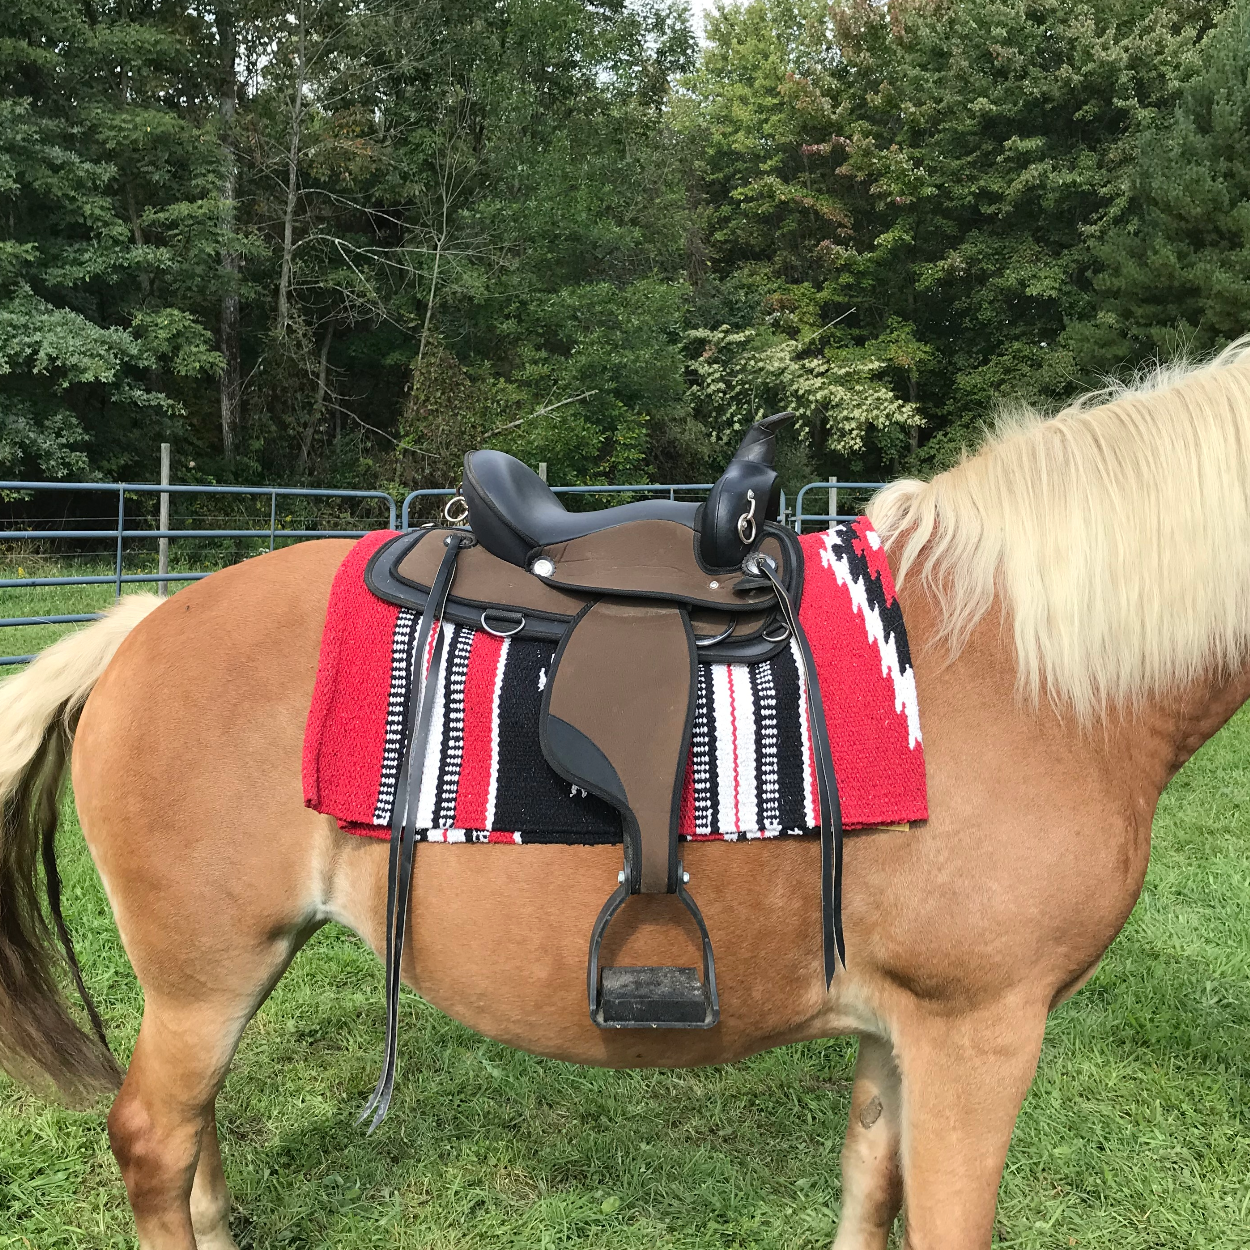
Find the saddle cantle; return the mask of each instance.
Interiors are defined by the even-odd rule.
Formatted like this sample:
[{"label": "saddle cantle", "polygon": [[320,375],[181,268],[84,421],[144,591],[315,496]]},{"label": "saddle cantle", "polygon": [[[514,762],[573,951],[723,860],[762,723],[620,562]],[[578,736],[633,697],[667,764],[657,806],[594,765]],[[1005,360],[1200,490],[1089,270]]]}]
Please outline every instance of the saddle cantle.
[{"label": "saddle cantle", "polygon": [[[592,930],[588,963],[588,1009],[598,1027],[710,1028],[720,1019],[713,946],[678,853],[678,817],[693,720],[698,660],[753,665],[795,644],[802,662],[820,807],[825,974],[828,982],[844,955],[840,923],[841,830],[836,785],[812,657],[797,617],[803,582],[802,550],[793,532],[776,522],[780,491],[773,463],[776,430],[791,414],[779,414],[753,426],[704,505],[650,500],[586,513],[569,513],[537,474],[503,452],[477,451],[466,454],[463,489],[469,529],[431,527],[402,535],[378,548],[365,571],[366,585],[380,598],[422,613],[416,655],[429,660],[414,678],[394,802],[388,887],[387,1061],[368,1107],[375,1126],[385,1113],[393,1081],[398,982],[410,886],[415,813],[431,715],[426,676],[437,673],[444,631],[431,632],[435,619],[468,625],[502,637],[543,638],[558,643],[544,690],[539,726],[542,755],[561,777],[611,804],[621,816],[624,867]],[[702,940],[702,968],[599,966],[604,932],[631,894],[674,893],[694,920]]]}]

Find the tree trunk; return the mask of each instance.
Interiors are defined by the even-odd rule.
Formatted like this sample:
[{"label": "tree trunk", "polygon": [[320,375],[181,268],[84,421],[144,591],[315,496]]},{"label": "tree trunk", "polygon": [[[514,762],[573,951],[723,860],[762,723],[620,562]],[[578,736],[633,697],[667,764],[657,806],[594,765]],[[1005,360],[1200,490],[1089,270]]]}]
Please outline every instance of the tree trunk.
[{"label": "tree trunk", "polygon": [[[909,372],[908,376],[909,394],[909,400],[914,406],[918,401],[918,388],[916,371],[913,367]],[[909,444],[911,452],[917,452],[919,444],[919,426],[912,426],[910,430]]]},{"label": "tree trunk", "polygon": [[312,414],[305,432],[298,461],[297,471],[300,476],[306,474],[315,432],[324,414],[328,375],[328,356],[331,344],[334,326],[332,321],[327,326],[320,353],[317,394]]},{"label": "tree trunk", "polygon": [[[441,254],[446,237],[445,228],[443,233],[438,240],[435,253],[434,264],[423,327],[419,343],[419,348],[416,368],[420,369],[426,349],[435,302],[437,284],[441,259]],[[444,227],[446,214],[444,212]]]},{"label": "tree trunk", "polygon": [[303,88],[305,84],[306,65],[305,61],[306,47],[305,6],[301,0],[299,11],[299,37],[296,79],[291,112],[291,129],[288,156],[288,173],[286,207],[284,223],[283,249],[277,309],[277,330],[280,337],[286,333],[289,316],[289,294],[292,274],[293,226],[298,193],[298,175],[303,104]]},{"label": "tree trunk", "polygon": [[[918,381],[915,363],[908,371],[909,402],[914,405],[918,403]],[[908,321],[912,328],[911,334],[915,334],[915,288],[913,284],[908,286],[907,299]],[[910,430],[909,439],[910,450],[913,454],[918,451],[919,441],[919,426],[912,426]]]},{"label": "tree trunk", "polygon": [[219,92],[219,117],[221,122],[224,170],[221,192],[221,224],[223,239],[220,258],[222,281],[219,340],[223,363],[220,385],[220,397],[223,449],[228,459],[233,458],[235,438],[241,415],[240,309],[238,289],[241,260],[234,244],[237,204],[237,159],[234,147],[233,125],[237,101],[237,42],[234,11],[230,4],[218,4],[215,19],[219,42],[221,78]]}]

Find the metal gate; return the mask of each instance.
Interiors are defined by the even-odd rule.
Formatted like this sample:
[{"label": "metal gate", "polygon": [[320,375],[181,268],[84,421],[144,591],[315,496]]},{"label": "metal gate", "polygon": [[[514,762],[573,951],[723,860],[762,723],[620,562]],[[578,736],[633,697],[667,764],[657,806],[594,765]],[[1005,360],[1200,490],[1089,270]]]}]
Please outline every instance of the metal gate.
[{"label": "metal gate", "polygon": [[[216,567],[291,542],[322,538],[356,538],[381,527],[406,529],[438,519],[442,500],[455,494],[451,489],[413,491],[398,505],[387,492],[300,488],[116,483],[57,483],[0,481],[0,498],[88,493],[103,497],[106,515],[79,517],[78,529],[49,522],[37,527],[0,529],[4,553],[0,592],[11,602],[15,593],[42,589],[108,587],[117,598],[125,586],[157,586],[162,590],[208,577],[216,568],[135,569],[135,564],[150,564],[159,546],[199,544],[217,544]],[[791,514],[782,495],[782,519],[801,533],[805,523],[832,524],[855,514],[839,513],[839,505],[856,504],[884,483],[809,483],[799,491]],[[241,518],[249,524],[197,525],[166,523],[164,529],[142,502],[164,496],[162,513],[168,515],[168,502],[193,498],[234,504],[231,521]],[[714,483],[553,487],[556,494],[608,497],[620,495],[702,499]],[[0,629],[29,629],[71,625],[98,619],[98,609],[0,615]],[[57,571],[46,576],[28,575],[22,562],[22,544],[29,544],[30,559],[55,565]],[[829,505],[824,513],[803,511],[809,491],[828,491]],[[68,575],[61,566],[84,557],[93,566],[90,572]],[[0,667],[27,663],[38,651],[0,656]],[[322,513],[333,513],[337,523],[316,524]],[[65,553],[66,543],[89,544],[86,549]],[[234,556],[222,544],[233,544]],[[83,520],[103,523],[88,527]]]}]

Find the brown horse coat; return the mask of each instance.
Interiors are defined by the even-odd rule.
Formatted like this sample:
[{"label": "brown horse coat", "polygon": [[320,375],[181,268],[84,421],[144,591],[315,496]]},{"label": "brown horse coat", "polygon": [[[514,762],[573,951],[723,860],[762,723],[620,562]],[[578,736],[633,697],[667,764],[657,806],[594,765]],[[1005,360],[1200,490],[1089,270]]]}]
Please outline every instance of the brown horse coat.
[{"label": "brown horse coat", "polygon": [[[997,621],[986,620],[953,665],[920,644],[931,631],[928,598],[904,590],[926,736],[932,819],[909,830],[851,835],[845,858],[845,921],[850,965],[825,995],[820,974],[818,847],[809,841],[692,844],[685,854],[718,953],[723,1023],[711,1032],[598,1031],[585,1010],[585,938],[620,866],[617,847],[418,846],[405,980],[436,1006],[491,1038],[566,1061],[620,1066],[722,1063],[788,1041],[853,1031],[870,1037],[852,1111],[842,1246],[879,1245],[904,1193],[913,1245],[985,1244],[1011,1128],[1036,1064],[1047,1010],[1088,976],[1129,913],[1144,879],[1155,800],[1189,751],[1229,716],[1246,692],[1240,680],[1212,701],[1206,688],[1143,715],[1130,727],[1077,736],[1058,714],[1022,711]],[[301,747],[330,581],[347,545],[309,543],[226,570],[168,600],[127,638],[86,703],[74,745],[73,778],[83,827],[147,1001],[141,1041],[110,1123],[146,1247],[188,1247],[186,1177],[239,1033],[302,941],[326,919],[344,923],[382,951],[386,846],[347,835],[301,805]],[[614,931],[610,961],[692,963],[698,952],[668,899],[643,899]],[[883,1100],[876,1121],[861,1111],[875,1096]]]}]

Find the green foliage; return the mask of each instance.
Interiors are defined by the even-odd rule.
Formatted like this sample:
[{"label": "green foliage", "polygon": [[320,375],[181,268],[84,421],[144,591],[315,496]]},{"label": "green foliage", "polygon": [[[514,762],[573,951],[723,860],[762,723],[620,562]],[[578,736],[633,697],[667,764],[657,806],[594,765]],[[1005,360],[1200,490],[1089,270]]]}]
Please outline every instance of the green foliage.
[{"label": "green foliage", "polygon": [[[1058,0],[987,0],[883,6],[850,0],[830,8],[816,0],[756,0],[738,7],[722,7],[710,25],[711,44],[690,84],[699,105],[684,114],[700,153],[707,244],[719,266],[752,266],[788,286],[800,285],[814,296],[813,318],[841,319],[840,332],[859,344],[894,342],[892,381],[897,392],[918,403],[929,441],[910,458],[914,467],[947,461],[974,427],[1006,398],[1045,400],[1067,394],[1091,367],[1066,331],[1093,318],[1098,242],[1124,200],[1137,132],[1171,104],[1206,55],[1203,34],[1222,5],[1111,0],[1075,5]],[[901,468],[878,439],[878,468]],[[1244,40],[1232,59],[1250,60]]]},{"label": "green foliage", "polygon": [[178,109],[160,101],[202,91],[187,41],[198,25],[184,13],[159,8],[131,21],[107,5],[99,14],[61,0],[16,0],[0,9],[0,370],[7,392],[0,418],[0,460],[14,476],[112,476],[132,467],[134,448],[142,446],[151,466],[154,443],[181,427],[186,397],[219,367],[210,326],[195,308],[196,292],[147,220],[158,206],[168,213],[197,188],[205,167],[201,138]]},{"label": "green foliage", "polygon": [[152,477],[158,440],[173,440],[177,474],[193,462],[216,480],[302,480],[397,487],[454,485],[462,451],[480,441],[547,465],[552,482],[708,479],[747,419],[773,406],[800,412],[788,475],[878,476],[948,464],[1003,401],[1057,402],[1111,370],[1183,348],[1213,349],[1250,327],[1246,152],[1250,114],[1248,0],[724,0],[697,46],[682,0],[431,0],[427,3],[143,0],[14,0],[0,9],[0,467],[5,473]]},{"label": "green foliage", "polygon": [[1137,137],[1135,161],[1125,205],[1114,227],[1096,249],[1102,267],[1094,279],[1098,312],[1089,325],[1080,327],[1079,339],[1090,356],[1110,366],[1154,350],[1166,355],[1186,350],[1210,351],[1250,329],[1250,76],[1250,4],[1243,0],[1228,11],[1202,47],[1202,67],[1173,110],[1153,120]]},{"label": "green foliage", "polygon": [[852,349],[813,351],[801,340],[752,328],[733,332],[726,326],[716,331],[693,331],[687,338],[697,353],[690,367],[697,380],[691,391],[696,407],[707,413],[707,423],[728,455],[749,426],[772,412],[787,410],[795,412],[795,430],[808,444],[819,431],[828,449],[843,453],[862,450],[868,427],[886,429],[919,421],[913,406],[896,398],[888,387],[877,380],[885,362]]}]

